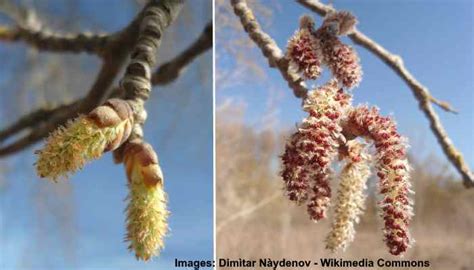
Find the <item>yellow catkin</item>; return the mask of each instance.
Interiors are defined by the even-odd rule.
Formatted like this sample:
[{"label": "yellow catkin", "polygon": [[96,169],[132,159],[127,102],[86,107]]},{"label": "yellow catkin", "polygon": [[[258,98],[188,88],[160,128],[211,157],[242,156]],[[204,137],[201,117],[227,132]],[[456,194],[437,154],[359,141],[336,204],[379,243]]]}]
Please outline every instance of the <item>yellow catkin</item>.
[{"label": "yellow catkin", "polygon": [[49,136],[43,149],[36,152],[38,156],[36,167],[38,175],[55,181],[59,178],[67,178],[68,175],[75,172],[83,167],[88,161],[99,158],[102,154],[107,145],[123,132],[126,121],[124,121],[115,126],[100,128],[91,120],[85,116],[81,116],[70,122],[64,127],[60,127]]},{"label": "yellow catkin", "polygon": [[99,158],[104,152],[116,149],[129,137],[133,122],[133,115],[131,109],[125,100],[114,99],[110,99],[103,105],[96,108],[87,115],[83,115],[71,121],[65,126],[61,126],[51,134],[47,139],[44,148],[36,152],[37,156],[36,168],[38,175],[55,181],[59,178],[64,178],[82,168],[88,161]]},{"label": "yellow catkin", "polygon": [[355,232],[354,225],[359,222],[359,216],[363,213],[365,197],[364,192],[366,188],[366,182],[370,174],[370,161],[368,157],[359,152],[356,156],[352,156],[341,172],[339,188],[335,208],[334,216],[331,230],[326,239],[326,248],[333,252],[341,249],[345,250],[350,243],[354,240]]},{"label": "yellow catkin", "polygon": [[163,189],[163,176],[156,155],[150,145],[140,142],[139,143],[131,142],[126,147],[124,155],[124,163],[126,168],[128,179],[129,194],[127,198],[129,203],[126,209],[127,215],[127,232],[126,239],[129,243],[129,249],[134,252],[137,259],[148,261],[152,257],[158,255],[164,244],[163,240],[168,230],[167,219],[168,215],[166,194]]}]

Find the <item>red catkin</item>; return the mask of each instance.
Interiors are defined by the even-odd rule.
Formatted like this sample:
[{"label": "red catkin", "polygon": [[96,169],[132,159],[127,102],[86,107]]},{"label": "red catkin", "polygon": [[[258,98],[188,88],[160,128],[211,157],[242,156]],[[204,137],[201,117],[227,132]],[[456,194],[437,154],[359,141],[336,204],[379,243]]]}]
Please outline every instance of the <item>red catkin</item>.
[{"label": "red catkin", "polygon": [[349,113],[347,123],[351,132],[357,131],[360,134],[353,134],[359,136],[365,136],[371,138],[374,142],[376,149],[376,163],[377,175],[379,179],[379,191],[382,197],[379,203],[381,210],[381,215],[384,221],[384,231],[385,241],[390,253],[394,255],[400,255],[406,251],[412,244],[414,240],[411,237],[408,230],[408,226],[413,215],[412,207],[413,203],[409,196],[411,185],[409,181],[409,167],[406,155],[406,143],[404,138],[398,134],[395,122],[391,118],[381,116],[377,108],[369,108],[366,106],[361,106],[354,109]]},{"label": "red catkin", "polygon": [[296,69],[296,72],[301,73],[304,78],[314,80],[320,76],[322,71],[321,65],[322,59],[321,50],[319,41],[312,34],[314,23],[309,16],[303,16],[300,20],[300,27],[290,39],[287,46],[287,57],[290,63],[290,68]]},{"label": "red catkin", "polygon": [[319,88],[309,92],[302,108],[310,114],[303,121],[296,132],[292,135],[286,146],[284,154],[282,155],[283,169],[281,174],[285,183],[286,192],[290,200],[294,201],[300,204],[306,202],[308,214],[312,220],[317,221],[325,217],[331,194],[329,183],[331,176],[331,171],[330,166],[337,154],[342,129],[338,122],[350,103],[350,97],[339,89],[336,80],[331,80],[330,82]]},{"label": "red catkin", "polygon": [[330,69],[334,77],[346,88],[352,88],[358,86],[362,78],[362,71],[359,62],[359,57],[353,48],[343,43],[335,36],[326,35],[321,40],[321,44],[324,62]]}]

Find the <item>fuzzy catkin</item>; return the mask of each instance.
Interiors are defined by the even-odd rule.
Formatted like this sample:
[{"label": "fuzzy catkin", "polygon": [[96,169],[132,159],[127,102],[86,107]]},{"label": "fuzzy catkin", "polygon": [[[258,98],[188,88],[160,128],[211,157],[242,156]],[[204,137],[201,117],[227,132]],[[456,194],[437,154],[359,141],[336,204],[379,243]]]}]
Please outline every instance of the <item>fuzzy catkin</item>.
[{"label": "fuzzy catkin", "polygon": [[326,239],[326,248],[334,252],[340,249],[345,250],[350,243],[354,240],[355,232],[354,225],[359,222],[359,216],[363,213],[365,197],[364,191],[366,187],[367,180],[370,175],[370,158],[363,152],[359,143],[351,141],[346,144],[349,148],[349,154],[346,158],[348,159],[347,163],[341,172],[338,193],[334,208],[335,210],[331,230]]},{"label": "fuzzy catkin", "polygon": [[82,168],[88,161],[99,158],[103,152],[113,150],[119,147],[127,139],[130,134],[133,123],[133,116],[130,108],[126,102],[118,99],[111,99],[103,105],[98,107],[87,115],[83,115],[71,121],[65,126],[60,127],[49,136],[44,147],[36,152],[37,156],[36,168],[38,175],[55,181],[59,178],[65,178],[70,174]]},{"label": "fuzzy catkin", "polygon": [[168,230],[167,220],[169,213],[167,209],[167,199],[166,194],[163,188],[163,175],[160,167],[158,163],[158,158],[150,145],[138,140],[134,140],[126,145],[124,152],[124,163],[128,179],[129,195],[127,196],[128,204],[126,209],[127,217],[127,230],[126,239],[129,243],[129,249],[135,253],[136,258],[146,261],[159,254],[164,245],[164,238]]},{"label": "fuzzy catkin", "polygon": [[345,87],[350,89],[358,86],[362,78],[362,70],[359,63],[360,61],[356,51],[351,47],[343,43],[335,36],[326,36],[320,40],[322,40],[321,45],[325,64],[329,67],[334,77]]},{"label": "fuzzy catkin", "polygon": [[321,50],[319,42],[312,33],[314,23],[310,16],[303,16],[300,20],[300,27],[290,39],[287,45],[287,54],[286,56],[289,60],[290,64],[290,68],[294,69],[302,74],[305,79],[309,79],[316,80],[321,74],[322,70],[321,65],[322,59]]},{"label": "fuzzy catkin", "polygon": [[401,255],[411,246],[414,241],[411,237],[409,232],[408,227],[413,215],[412,207],[413,203],[408,193],[412,193],[409,174],[410,168],[407,160],[406,151],[407,146],[406,139],[400,136],[397,130],[395,122],[391,118],[381,116],[377,108],[369,108],[366,106],[361,106],[352,110],[349,114],[348,129],[353,134],[371,138],[374,142],[376,150],[376,154],[375,159],[376,163],[377,175],[379,178],[379,192],[382,197],[379,203],[381,210],[381,215],[384,221],[384,231],[385,241],[390,253],[394,255]]},{"label": "fuzzy catkin", "polygon": [[303,107],[309,114],[298,128],[297,132],[292,135],[286,146],[285,151],[282,157],[283,169],[281,173],[289,199],[300,204],[306,202],[308,214],[312,220],[317,221],[325,217],[331,194],[329,183],[331,172],[330,166],[337,154],[338,140],[341,136],[341,128],[338,123],[346,108],[350,103],[350,97],[339,89],[336,81],[332,80],[325,85],[308,93]]}]

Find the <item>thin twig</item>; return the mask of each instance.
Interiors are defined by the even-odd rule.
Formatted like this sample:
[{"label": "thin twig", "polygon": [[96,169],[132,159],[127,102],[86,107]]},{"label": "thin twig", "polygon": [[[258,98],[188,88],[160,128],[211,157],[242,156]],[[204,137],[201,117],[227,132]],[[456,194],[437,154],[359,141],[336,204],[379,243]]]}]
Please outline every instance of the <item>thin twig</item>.
[{"label": "thin twig", "polygon": [[[436,100],[430,93],[427,87],[421,84],[408,70],[404,65],[401,57],[390,52],[361,32],[356,29],[349,36],[353,42],[367,49],[382,60],[396,73],[402,78],[412,91],[419,104],[420,108],[424,113],[430,122],[430,127],[448,159],[462,176],[465,187],[474,187],[474,175],[464,159],[462,154],[453,144],[449,137],[431,103],[435,103],[446,111],[455,112],[446,102]],[[315,0],[298,0],[299,3],[320,15],[324,17],[327,13],[336,11],[332,7],[321,3]]]},{"label": "thin twig", "polygon": [[0,41],[9,42],[15,42],[22,41],[35,48],[41,51],[62,52],[70,52],[74,53],[85,52],[101,56],[106,46],[107,42],[110,37],[106,34],[93,34],[88,32],[73,34],[61,34],[53,33],[45,29],[37,30],[36,31],[31,29],[18,26],[13,28],[9,28],[4,26],[0,26]]},{"label": "thin twig", "polygon": [[220,234],[218,233],[226,226],[237,219],[250,215],[255,212],[269,204],[275,200],[281,197],[281,191],[277,191],[279,192],[276,192],[272,195],[262,200],[258,203],[251,207],[246,209],[244,209],[232,215],[221,222],[219,222],[219,224],[216,229],[216,234]]},{"label": "thin twig", "polygon": [[308,90],[307,89],[302,78],[298,74],[291,72],[288,68],[289,63],[288,62],[281,50],[273,39],[266,33],[262,29],[255,17],[252,11],[244,0],[232,0],[231,2],[235,14],[239,17],[243,27],[249,36],[262,51],[264,55],[268,60],[270,67],[277,68],[288,83],[289,87],[293,89],[295,96],[304,98]]},{"label": "thin twig", "polygon": [[126,60],[130,49],[136,44],[139,25],[143,14],[142,10],[136,17],[125,29],[113,35],[108,43],[103,55],[103,61],[102,66],[97,76],[86,97],[69,105],[58,108],[52,112],[47,120],[40,123],[26,135],[14,141],[7,145],[0,147],[0,157],[15,153],[35,143],[46,136],[60,125],[64,125],[68,120],[77,116],[82,113],[87,113],[104,102],[107,97],[111,95],[111,86]]},{"label": "thin twig", "polygon": [[[104,51],[102,68],[97,76],[96,80],[90,89],[87,96],[72,103],[59,106],[55,108],[47,109],[43,108],[32,112],[24,116],[10,126],[0,132],[0,143],[26,129],[30,130],[26,135],[15,140],[7,145],[0,146],[0,157],[15,153],[24,149],[45,137],[59,126],[65,124],[69,119],[73,118],[82,113],[86,113],[103,103],[107,99],[112,96],[123,97],[124,93],[120,88],[110,88],[113,82],[125,63],[130,50],[134,47],[137,41],[139,24],[143,15],[143,10],[129,26],[111,37]],[[193,57],[196,57],[205,50],[198,48],[198,52],[190,52],[192,47],[198,47],[197,43],[204,45],[203,34],[198,41],[194,42],[191,46],[182,53],[189,55],[184,57],[179,55],[168,63],[175,61],[178,65],[174,65],[177,69],[182,70],[184,66],[192,61]],[[159,85],[167,81],[160,77],[165,75],[153,75],[159,77],[153,85]],[[156,71],[163,70],[160,66]]]},{"label": "thin twig", "polygon": [[[458,113],[448,102],[438,100],[431,95],[426,87],[419,83],[403,64],[403,61],[401,57],[390,52],[370,38],[358,30],[356,28],[349,36],[354,43],[365,48],[377,56],[401,76],[411,88],[417,88],[412,91],[421,92],[426,92],[427,99],[447,112]],[[335,9],[328,5],[323,4],[316,0],[298,0],[299,3],[316,13],[324,17],[328,13],[337,11]],[[406,74],[402,76],[401,73]]]},{"label": "thin twig", "polygon": [[60,34],[54,33],[44,27],[41,22],[37,17],[35,11],[20,5],[17,5],[10,1],[4,0],[0,2],[0,12],[9,17],[14,21],[16,25],[12,27],[0,26],[0,41],[11,42],[15,42],[22,41],[39,50],[58,52],[76,52],[74,53],[85,52],[92,53],[101,56],[111,36],[104,34],[93,34],[88,32],[71,34]]},{"label": "thin twig", "polygon": [[152,76],[152,85],[165,85],[175,80],[179,76],[186,66],[188,66],[196,57],[210,49],[212,46],[212,35],[213,31],[211,22],[209,22],[200,36],[195,42],[184,51],[176,57],[169,61],[161,65],[155,72]]},{"label": "thin twig", "polygon": [[80,99],[70,104],[61,105],[56,107],[50,108],[48,107],[40,108],[27,114],[23,116],[7,128],[0,130],[0,143],[8,138],[25,129],[29,128],[33,128],[40,125],[44,121],[51,117],[51,115],[57,114],[57,112],[61,110],[68,109],[71,107],[76,106],[80,103]]}]

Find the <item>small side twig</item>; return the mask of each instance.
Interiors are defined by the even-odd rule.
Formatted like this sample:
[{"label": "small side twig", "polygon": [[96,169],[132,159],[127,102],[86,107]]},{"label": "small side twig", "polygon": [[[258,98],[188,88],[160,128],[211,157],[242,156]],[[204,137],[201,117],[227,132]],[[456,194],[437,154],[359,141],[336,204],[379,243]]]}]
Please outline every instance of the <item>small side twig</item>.
[{"label": "small side twig", "polygon": [[4,141],[11,136],[25,129],[29,128],[33,128],[40,125],[44,121],[49,118],[53,115],[60,111],[64,110],[65,108],[77,106],[80,101],[78,100],[70,104],[66,104],[51,108],[47,107],[40,108],[27,114],[23,116],[11,125],[4,129],[0,131],[0,142]]},{"label": "small side twig", "polygon": [[[393,54],[364,34],[356,29],[349,36],[353,42],[367,49],[382,60],[396,73],[402,78],[412,91],[419,104],[420,108],[428,119],[430,123],[430,127],[437,139],[449,161],[453,164],[456,169],[462,176],[465,187],[474,187],[474,175],[464,159],[462,154],[454,145],[450,139],[431,103],[438,105],[443,109],[449,112],[455,112],[448,103],[436,99],[432,96],[427,87],[421,84],[408,70],[404,65],[401,57]],[[324,16],[328,13],[336,11],[332,7],[321,3],[315,0],[298,0],[299,3],[320,15]]]},{"label": "small side twig", "polygon": [[151,80],[153,85],[165,85],[175,80],[179,76],[186,66],[192,62],[195,58],[208,50],[212,47],[212,35],[213,31],[211,22],[209,22],[198,39],[179,55],[171,60],[161,65],[155,72],[152,76]]},{"label": "small side twig", "polygon": [[[78,115],[80,112],[87,113],[88,108],[81,109],[81,104],[88,104],[85,98],[74,101],[73,103],[61,105],[54,108],[41,108],[27,114],[9,126],[0,131],[0,143],[24,130],[30,131],[27,135],[16,140],[7,145],[0,147],[0,157],[15,153],[26,148],[42,139],[59,126],[65,124],[67,120]],[[191,63],[194,59],[212,47],[212,26],[208,24],[199,38],[181,53],[174,58],[158,67],[152,77],[152,85],[161,85],[169,83],[177,78],[173,74],[180,75],[187,65]],[[98,86],[92,87],[90,91],[95,89],[94,94],[90,94],[91,107],[98,102],[93,99],[99,98],[104,100],[113,97],[124,98],[124,91],[120,87],[116,87],[107,91],[103,89],[100,89],[100,85],[107,85],[102,82]],[[121,37],[117,35],[116,40],[111,40],[108,46],[116,51],[120,48],[129,48],[136,37],[125,36],[126,33],[132,33],[134,28],[130,26],[131,31],[125,30]],[[102,75],[97,78],[113,78],[114,76],[107,75],[107,76]],[[110,57],[112,57],[112,53],[107,53]],[[169,75],[172,79],[165,77]]]},{"label": "small side twig", "polygon": [[107,45],[107,41],[111,38],[111,35],[103,34],[93,34],[88,32],[72,34],[60,34],[54,33],[44,27],[36,15],[35,11],[7,0],[0,2],[0,12],[14,21],[15,26],[10,27],[4,26],[0,26],[0,41],[9,42],[15,42],[22,41],[39,50],[58,52],[87,52],[101,56]]},{"label": "small side twig", "polygon": [[64,52],[72,52],[74,53],[85,52],[101,56],[106,46],[107,42],[110,37],[106,34],[95,34],[87,32],[74,34],[57,34],[45,29],[35,30],[19,26],[12,28],[4,26],[0,26],[0,41],[9,42],[15,42],[22,41],[35,48],[41,51]]},{"label": "small side twig", "polygon": [[216,234],[219,234],[225,226],[240,218],[250,215],[255,212],[259,210],[272,202],[277,199],[281,197],[281,192],[279,191],[277,192],[276,192],[272,195],[262,200],[258,203],[251,207],[238,212],[232,215],[221,222],[219,222],[219,224],[216,229]]}]

